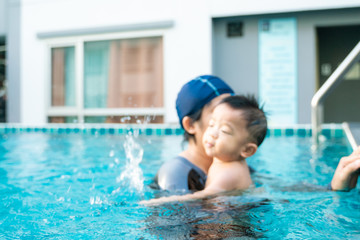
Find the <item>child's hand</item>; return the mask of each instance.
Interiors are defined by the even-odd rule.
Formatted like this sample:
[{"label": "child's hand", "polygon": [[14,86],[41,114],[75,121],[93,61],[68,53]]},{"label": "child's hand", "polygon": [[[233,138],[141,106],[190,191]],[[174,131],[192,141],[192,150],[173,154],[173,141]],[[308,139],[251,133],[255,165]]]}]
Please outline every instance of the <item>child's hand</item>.
[{"label": "child's hand", "polygon": [[164,197],[158,198],[147,200],[140,201],[139,204],[146,205],[158,205],[163,203],[177,201],[179,197],[181,198],[181,196],[168,196],[170,197]]},{"label": "child's hand", "polygon": [[146,205],[146,206],[150,205],[154,205],[159,204],[159,203],[158,199],[151,199],[149,200],[143,200],[138,203],[141,205]]}]

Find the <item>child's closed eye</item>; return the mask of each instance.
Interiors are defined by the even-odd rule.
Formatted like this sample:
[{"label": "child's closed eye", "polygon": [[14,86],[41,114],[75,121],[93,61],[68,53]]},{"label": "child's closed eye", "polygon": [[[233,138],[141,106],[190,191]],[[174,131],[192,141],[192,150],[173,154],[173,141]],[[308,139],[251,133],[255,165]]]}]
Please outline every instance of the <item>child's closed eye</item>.
[{"label": "child's closed eye", "polygon": [[222,133],[227,134],[231,134],[231,129],[230,129],[226,127],[223,127],[220,129]]}]

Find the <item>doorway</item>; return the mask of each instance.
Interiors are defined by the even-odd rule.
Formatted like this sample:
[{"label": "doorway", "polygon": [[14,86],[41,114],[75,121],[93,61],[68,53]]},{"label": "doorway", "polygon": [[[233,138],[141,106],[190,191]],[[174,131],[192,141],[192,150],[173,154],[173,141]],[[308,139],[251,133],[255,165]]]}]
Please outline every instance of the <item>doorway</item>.
[{"label": "doorway", "polygon": [[[360,40],[360,25],[352,25],[349,26],[318,27],[317,29],[318,71],[319,87],[323,84]],[[358,62],[351,69],[340,84],[327,98],[324,103],[324,123],[340,123],[345,121],[350,122],[360,122],[360,112],[359,108],[360,104],[360,62]]]},{"label": "doorway", "polygon": [[5,37],[0,37],[0,122],[2,123],[6,122],[6,100],[7,102],[6,95],[6,44]]}]

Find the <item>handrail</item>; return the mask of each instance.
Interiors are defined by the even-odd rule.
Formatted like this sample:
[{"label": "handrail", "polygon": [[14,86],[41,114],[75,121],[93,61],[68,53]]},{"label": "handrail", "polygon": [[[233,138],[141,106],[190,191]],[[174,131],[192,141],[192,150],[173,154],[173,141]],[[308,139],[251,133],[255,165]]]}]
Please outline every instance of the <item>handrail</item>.
[{"label": "handrail", "polygon": [[319,106],[321,106],[326,97],[339,85],[344,78],[345,75],[351,68],[356,62],[360,60],[360,40],[353,49],[347,56],[330,76],[326,81],[315,94],[312,99],[311,104],[312,110],[311,114],[312,114],[311,118],[312,124],[312,133],[313,143],[318,146],[319,140],[319,135],[321,131],[322,117],[319,112]]}]

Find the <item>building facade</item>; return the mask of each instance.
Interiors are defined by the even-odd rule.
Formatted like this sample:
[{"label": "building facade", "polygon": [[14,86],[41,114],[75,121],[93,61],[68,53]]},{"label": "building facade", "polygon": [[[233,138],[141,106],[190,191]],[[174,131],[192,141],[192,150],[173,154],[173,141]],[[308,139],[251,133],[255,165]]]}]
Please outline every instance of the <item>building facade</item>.
[{"label": "building facade", "polygon": [[[154,123],[177,123],[175,101],[177,93],[185,82],[199,75],[210,74],[218,75],[231,85],[237,93],[253,93],[264,103],[272,124],[287,124],[310,123],[310,104],[313,94],[360,39],[360,1],[308,0],[297,3],[284,1],[186,0],[123,1],[115,0],[76,0],[72,1],[54,0],[0,0],[0,60],[3,66],[3,80],[6,91],[6,121],[28,124],[42,124],[52,122],[83,123],[149,122]],[[356,93],[360,88],[360,68],[357,63],[339,88],[326,101],[324,107],[325,122],[360,121],[360,114],[353,110],[360,101]]]}]

